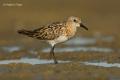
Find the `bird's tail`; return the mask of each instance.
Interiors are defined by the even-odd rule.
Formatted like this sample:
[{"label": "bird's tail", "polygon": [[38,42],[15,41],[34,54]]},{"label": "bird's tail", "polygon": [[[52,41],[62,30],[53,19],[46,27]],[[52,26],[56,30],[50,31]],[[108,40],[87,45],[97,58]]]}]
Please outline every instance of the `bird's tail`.
[{"label": "bird's tail", "polygon": [[26,35],[30,37],[33,37],[34,34],[33,31],[25,30],[26,29],[23,29],[16,31],[20,34]]}]

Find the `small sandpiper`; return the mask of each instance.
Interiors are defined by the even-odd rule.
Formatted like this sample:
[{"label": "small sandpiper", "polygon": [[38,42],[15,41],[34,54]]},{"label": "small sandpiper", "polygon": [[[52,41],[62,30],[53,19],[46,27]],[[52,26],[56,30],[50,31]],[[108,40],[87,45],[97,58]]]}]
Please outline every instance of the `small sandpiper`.
[{"label": "small sandpiper", "polygon": [[78,27],[82,27],[83,28],[86,30],[88,30],[88,28],[82,24],[81,19],[77,17],[73,16],[71,16],[69,17],[63,21],[61,22],[55,22],[51,24],[47,25],[44,25],[37,29],[31,30],[26,30],[24,29],[18,30],[18,33],[21,34],[34,38],[41,40],[47,41],[51,46],[50,57],[50,58],[52,57],[54,61],[55,65],[56,64],[58,63],[56,58],[54,54],[54,49],[56,45],[56,44],[67,41],[68,40],[74,36],[76,32]]}]

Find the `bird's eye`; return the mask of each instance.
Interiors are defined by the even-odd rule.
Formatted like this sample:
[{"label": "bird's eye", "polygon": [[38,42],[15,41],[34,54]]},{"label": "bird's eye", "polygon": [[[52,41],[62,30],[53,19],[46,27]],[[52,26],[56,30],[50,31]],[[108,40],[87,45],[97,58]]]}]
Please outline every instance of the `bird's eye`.
[{"label": "bird's eye", "polygon": [[74,18],[74,22],[77,22],[76,18],[75,20]]}]

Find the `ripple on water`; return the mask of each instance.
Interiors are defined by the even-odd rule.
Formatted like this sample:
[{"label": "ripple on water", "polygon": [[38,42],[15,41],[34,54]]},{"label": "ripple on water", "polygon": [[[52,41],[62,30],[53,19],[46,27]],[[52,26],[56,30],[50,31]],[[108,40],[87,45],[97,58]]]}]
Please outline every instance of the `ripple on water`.
[{"label": "ripple on water", "polygon": [[96,43],[96,39],[91,37],[92,38],[84,37],[78,37],[80,38],[76,37],[78,38],[74,38],[70,40],[65,43],[67,45],[94,45]]},{"label": "ripple on water", "polygon": [[[115,39],[114,38],[113,36],[102,36],[102,35],[98,37],[97,36],[91,37],[80,37],[74,38],[64,43],[67,45],[72,46],[74,45],[74,47],[70,47],[60,48],[55,48],[55,52],[77,52],[81,51],[86,52],[104,52],[109,53],[115,51],[111,48],[105,47],[91,46],[81,46],[83,47],[77,45],[92,45],[96,44],[97,40],[99,40],[99,39],[103,41],[110,42],[111,42]],[[43,52],[49,52],[50,50],[50,48],[47,48],[43,49]]]},{"label": "ripple on water", "polygon": [[[34,58],[28,59],[30,58],[20,58],[22,59],[10,60],[4,60],[0,61],[0,66],[1,64],[5,64],[18,63],[25,63],[34,65],[37,64],[47,64],[54,63],[54,61],[52,60],[40,59]],[[69,63],[71,61],[66,61],[58,60],[59,63]]]},{"label": "ripple on water", "polygon": [[[106,48],[98,47],[68,47],[66,48],[55,48],[55,52],[77,52],[81,51],[86,52],[106,52],[107,53],[115,51],[114,50],[110,48]],[[50,48],[45,48],[47,49],[43,49],[43,52],[49,52],[50,50]]]},{"label": "ripple on water", "polygon": [[111,42],[115,39],[114,38],[113,36],[101,36],[97,37],[99,36],[96,36],[92,37],[77,37],[70,40],[64,43],[67,45],[92,45],[97,44],[95,43],[99,40],[107,42]]},{"label": "ripple on water", "polygon": [[21,47],[17,46],[4,46],[6,47],[1,47],[3,51],[8,52],[12,52],[21,50]]},{"label": "ripple on water", "polygon": [[120,68],[120,63],[113,63],[101,62],[81,62],[82,64],[89,65],[97,66],[104,67],[116,67]]}]

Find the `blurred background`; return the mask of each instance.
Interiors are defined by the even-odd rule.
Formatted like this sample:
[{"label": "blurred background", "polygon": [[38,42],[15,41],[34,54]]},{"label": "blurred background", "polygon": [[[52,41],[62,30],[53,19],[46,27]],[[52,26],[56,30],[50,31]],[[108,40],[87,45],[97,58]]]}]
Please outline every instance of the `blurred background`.
[{"label": "blurred background", "polygon": [[[114,0],[90,0],[92,1],[84,0],[48,0],[28,0],[30,1],[22,0],[0,0],[0,45],[9,44],[22,44],[23,41],[26,44],[30,42],[33,42],[29,44],[32,44],[34,41],[30,39],[22,36],[18,35],[16,31],[17,31],[18,28],[35,29],[39,27],[42,25],[48,24],[52,22],[58,21],[62,21],[63,20],[67,17],[72,16],[76,16],[81,17],[83,22],[89,29],[89,31],[87,32],[83,30],[80,30],[77,32],[83,34],[81,35],[89,36],[99,33],[106,35],[113,35],[117,37],[119,37],[120,15],[120,8],[119,10],[120,4],[119,6],[120,2],[119,0],[112,1]],[[35,42],[34,44],[36,44]],[[16,42],[18,43],[15,43]]]}]

